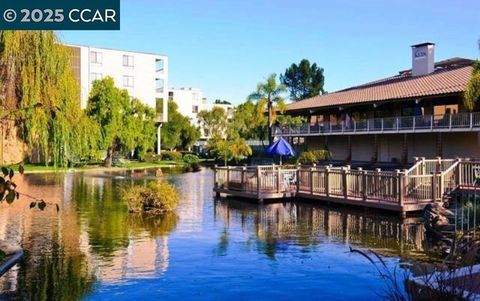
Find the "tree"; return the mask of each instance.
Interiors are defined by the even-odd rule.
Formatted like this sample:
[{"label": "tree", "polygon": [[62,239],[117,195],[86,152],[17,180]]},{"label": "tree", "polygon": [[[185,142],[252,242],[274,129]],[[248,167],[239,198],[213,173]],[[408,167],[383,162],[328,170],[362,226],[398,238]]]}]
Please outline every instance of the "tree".
[{"label": "tree", "polygon": [[105,161],[105,167],[111,167],[113,158],[117,149],[133,150],[138,147],[143,152],[153,148],[155,133],[155,114],[154,110],[147,107],[138,100],[131,98],[126,90],[122,90],[116,87],[113,78],[107,77],[101,80],[94,81],[93,84],[87,107],[87,114],[100,125],[101,140],[101,147],[107,150],[107,155]]},{"label": "tree", "polygon": [[199,112],[197,116],[203,128],[208,132],[210,136],[218,136],[222,137],[227,133],[225,133],[227,126],[227,114],[223,108],[219,107],[213,107],[212,110],[206,111],[208,110],[203,110]]},{"label": "tree", "polygon": [[324,93],[324,69],[319,67],[315,63],[311,65],[308,59],[303,59],[298,65],[294,63],[288,68],[286,70],[284,74],[280,76],[281,82],[288,88],[292,100],[296,101],[316,96]]},{"label": "tree", "polygon": [[282,84],[278,84],[276,80],[276,74],[272,74],[267,78],[266,82],[260,82],[257,86],[256,91],[249,96],[248,99],[255,100],[259,103],[267,106],[267,128],[269,145],[273,143],[272,129],[275,111],[274,112],[273,107],[274,103],[284,103],[284,98],[283,100],[282,94],[286,91],[286,87]]},{"label": "tree", "polygon": [[178,107],[176,103],[172,100],[168,102],[168,122],[163,125],[161,134],[162,144],[165,148],[172,150],[177,147],[181,148],[186,149],[190,148],[200,137],[200,132],[198,128],[191,124],[189,119],[178,112]]},{"label": "tree", "polygon": [[72,160],[90,156],[97,145],[97,138],[98,129],[95,123],[90,121],[80,106],[80,96],[78,84],[72,71],[70,59],[72,55],[71,50],[61,44],[53,31],[0,31],[0,94],[2,98],[1,105],[4,112],[13,112],[14,122],[21,130],[21,139],[28,145],[28,154],[33,161],[43,161],[47,165],[52,161],[54,166],[65,166]]},{"label": "tree", "polygon": [[250,146],[248,145],[246,140],[242,138],[238,137],[237,136],[234,140],[230,141],[229,146],[231,153],[232,158],[237,162],[244,158],[252,155],[252,150]]},{"label": "tree", "polygon": [[473,65],[472,76],[467,86],[465,92],[464,91],[463,103],[466,109],[470,112],[474,110],[477,105],[480,98],[480,61],[478,61]]}]

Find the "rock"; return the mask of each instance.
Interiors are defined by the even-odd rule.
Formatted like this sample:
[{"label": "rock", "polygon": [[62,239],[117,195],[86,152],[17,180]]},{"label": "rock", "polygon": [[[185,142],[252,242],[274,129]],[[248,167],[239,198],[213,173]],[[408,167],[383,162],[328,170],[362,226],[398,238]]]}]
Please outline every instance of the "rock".
[{"label": "rock", "polygon": [[155,176],[158,177],[162,177],[163,175],[163,173],[161,169],[157,169],[155,173]]}]

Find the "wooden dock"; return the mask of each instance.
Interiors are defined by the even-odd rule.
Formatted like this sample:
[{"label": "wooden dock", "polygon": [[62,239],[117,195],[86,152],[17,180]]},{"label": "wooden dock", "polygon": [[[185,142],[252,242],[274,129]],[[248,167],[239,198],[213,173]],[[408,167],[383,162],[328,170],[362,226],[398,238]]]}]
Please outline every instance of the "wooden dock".
[{"label": "wooden dock", "polygon": [[439,158],[431,160],[421,158],[409,169],[392,171],[352,169],[348,166],[343,167],[321,166],[278,166],[214,167],[214,191],[219,195],[224,194],[254,199],[261,201],[269,199],[279,199],[296,197],[389,210],[403,213],[422,210],[428,203],[439,201],[458,189],[467,189],[475,186],[476,172],[480,170],[480,162],[455,159],[443,159]]}]

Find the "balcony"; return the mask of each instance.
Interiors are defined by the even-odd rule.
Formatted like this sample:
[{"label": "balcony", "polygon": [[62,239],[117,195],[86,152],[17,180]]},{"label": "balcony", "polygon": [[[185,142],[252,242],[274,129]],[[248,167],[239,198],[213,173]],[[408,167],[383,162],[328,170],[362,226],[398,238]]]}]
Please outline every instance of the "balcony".
[{"label": "balcony", "polygon": [[274,133],[277,136],[323,136],[330,135],[375,134],[404,133],[452,132],[457,132],[480,131],[480,112],[475,112],[471,113],[465,113],[441,115],[431,115],[409,116],[365,119],[357,121],[352,118],[349,122],[344,121],[332,123],[328,122],[324,122],[319,124],[303,124],[299,126],[281,126],[275,128]]}]

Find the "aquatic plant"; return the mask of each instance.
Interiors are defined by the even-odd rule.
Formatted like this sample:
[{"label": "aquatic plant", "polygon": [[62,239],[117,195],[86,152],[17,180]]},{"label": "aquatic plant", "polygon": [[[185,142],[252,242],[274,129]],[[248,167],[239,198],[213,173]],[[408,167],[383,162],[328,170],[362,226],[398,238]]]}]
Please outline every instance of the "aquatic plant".
[{"label": "aquatic plant", "polygon": [[[450,255],[445,258],[441,263],[429,264],[425,264],[401,263],[394,266],[393,269],[388,267],[385,261],[375,252],[369,249],[368,253],[361,250],[350,248],[351,252],[359,254],[366,258],[375,268],[378,274],[385,284],[385,289],[382,295],[383,299],[395,301],[426,300],[448,301],[455,300],[471,300],[475,296],[475,292],[480,289],[480,283],[478,279],[479,272],[475,270],[473,266],[479,262],[480,250],[480,240],[476,239],[471,239],[471,233],[466,233],[459,237],[455,238],[455,242]],[[405,287],[399,285],[403,282]]]},{"label": "aquatic plant", "polygon": [[167,212],[174,210],[180,200],[180,196],[175,187],[165,182],[151,182],[146,186],[136,185],[123,189],[123,199],[127,201],[129,212],[134,213],[148,212],[157,214]]}]

